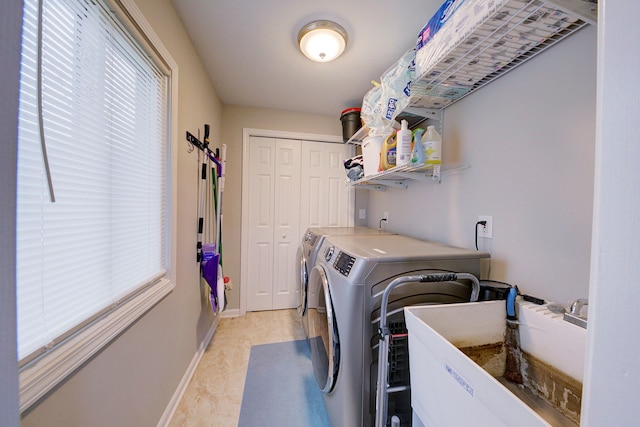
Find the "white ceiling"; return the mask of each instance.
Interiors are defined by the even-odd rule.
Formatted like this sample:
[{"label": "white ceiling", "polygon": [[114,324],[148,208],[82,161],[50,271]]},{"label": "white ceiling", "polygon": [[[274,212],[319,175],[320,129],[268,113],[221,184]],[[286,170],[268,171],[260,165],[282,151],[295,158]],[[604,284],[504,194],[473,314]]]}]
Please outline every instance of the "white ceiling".
[{"label": "white ceiling", "polygon": [[[372,87],[371,80],[379,81],[381,74],[415,44],[417,36],[422,27],[435,12],[444,0],[402,0],[393,2],[377,0],[172,0],[201,58],[221,101],[227,105],[249,106],[339,116],[343,109],[361,106],[364,94]],[[297,45],[297,33],[304,25],[316,19],[330,19],[343,26],[350,36],[345,53],[335,61],[328,63],[315,63],[303,56]]]}]

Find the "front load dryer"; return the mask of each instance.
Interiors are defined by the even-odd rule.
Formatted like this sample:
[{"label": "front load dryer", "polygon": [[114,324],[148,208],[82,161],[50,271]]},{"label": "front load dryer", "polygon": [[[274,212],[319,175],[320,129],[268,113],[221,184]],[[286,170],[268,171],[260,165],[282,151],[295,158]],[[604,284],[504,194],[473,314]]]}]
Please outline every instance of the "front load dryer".
[{"label": "front load dryer", "polygon": [[[327,236],[318,251],[316,264],[309,276],[308,321],[312,363],[315,377],[322,394],[329,421],[333,427],[345,427],[372,426],[375,420],[375,390],[377,371],[377,333],[381,295],[388,283],[400,276],[443,272],[470,273],[479,278],[482,259],[490,257],[488,253],[442,245],[393,234],[382,239],[371,239],[355,236]],[[416,304],[465,302],[470,300],[471,284],[463,280],[454,282],[424,283],[410,283],[393,291],[388,307],[388,325],[404,325],[403,307]],[[390,413],[402,414],[401,426],[411,425],[410,391],[389,395]],[[405,375],[408,383],[408,359],[406,365],[394,375]]]},{"label": "front load dryer", "polygon": [[308,339],[307,305],[308,293],[308,281],[309,273],[315,265],[318,251],[326,236],[377,236],[392,235],[396,234],[366,227],[309,227],[303,236],[302,241],[297,251],[297,256],[296,265],[298,270],[298,274],[296,278],[297,285],[296,289],[297,295],[297,311],[302,323],[305,335]]}]

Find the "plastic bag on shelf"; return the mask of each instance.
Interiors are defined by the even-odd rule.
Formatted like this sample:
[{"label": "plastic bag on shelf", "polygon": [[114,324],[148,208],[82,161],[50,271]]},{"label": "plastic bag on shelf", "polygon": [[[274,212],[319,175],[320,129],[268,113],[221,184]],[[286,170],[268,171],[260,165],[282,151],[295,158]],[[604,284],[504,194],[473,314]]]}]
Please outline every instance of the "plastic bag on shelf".
[{"label": "plastic bag on shelf", "polygon": [[410,88],[411,83],[415,78],[415,49],[411,48],[381,76],[383,119],[387,121],[392,121],[403,110],[408,106],[411,93]]},{"label": "plastic bag on shelf", "polygon": [[374,83],[374,87],[365,94],[361,110],[361,118],[365,126],[369,127],[371,129],[386,127],[386,123],[382,120],[382,89],[379,84]]}]

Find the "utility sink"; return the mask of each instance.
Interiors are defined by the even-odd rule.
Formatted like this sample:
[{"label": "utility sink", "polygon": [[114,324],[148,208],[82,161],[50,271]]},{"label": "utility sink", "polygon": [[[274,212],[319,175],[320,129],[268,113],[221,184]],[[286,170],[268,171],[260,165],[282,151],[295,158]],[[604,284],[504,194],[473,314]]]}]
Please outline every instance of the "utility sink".
[{"label": "utility sink", "polygon": [[507,353],[505,345],[506,323],[506,311],[505,300],[473,303],[405,307],[405,316],[409,337],[409,354],[414,424],[430,427],[456,427],[466,425],[495,427],[500,426],[579,426],[586,330],[564,321],[562,315],[553,313],[545,307],[525,302],[518,303],[522,385],[512,383],[504,378]]}]

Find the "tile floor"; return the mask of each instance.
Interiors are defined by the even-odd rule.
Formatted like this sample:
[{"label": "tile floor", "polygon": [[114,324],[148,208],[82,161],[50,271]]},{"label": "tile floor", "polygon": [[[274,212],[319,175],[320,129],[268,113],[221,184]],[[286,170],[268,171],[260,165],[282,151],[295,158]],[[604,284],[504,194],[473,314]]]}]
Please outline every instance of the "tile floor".
[{"label": "tile floor", "polygon": [[221,319],[212,340],[206,350],[170,424],[170,427],[232,427],[237,426],[242,400],[245,378],[251,346],[255,345],[304,339],[304,334],[296,309],[271,311],[251,312],[242,317]]}]

